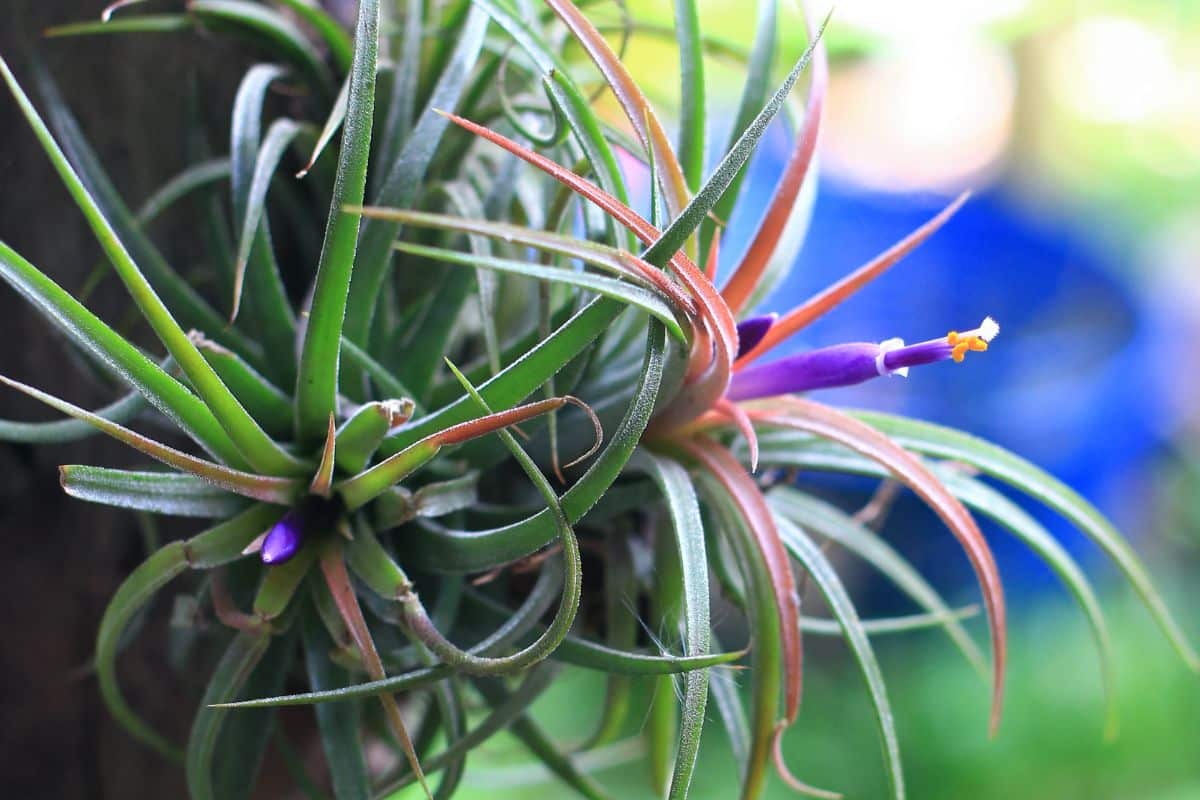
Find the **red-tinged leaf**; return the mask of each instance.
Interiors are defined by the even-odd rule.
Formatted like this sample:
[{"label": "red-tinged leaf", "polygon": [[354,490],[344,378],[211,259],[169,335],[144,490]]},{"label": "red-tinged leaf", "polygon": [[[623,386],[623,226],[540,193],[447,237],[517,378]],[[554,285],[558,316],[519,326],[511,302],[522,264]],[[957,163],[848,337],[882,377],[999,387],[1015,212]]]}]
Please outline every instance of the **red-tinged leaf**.
[{"label": "red-tinged leaf", "polygon": [[677,215],[688,203],[690,194],[684,173],[667,135],[642,91],[603,36],[570,0],[547,0],[547,3],[567,26],[580,44],[592,59],[612,90],[633,128],[649,153],[652,161],[661,171],[668,209],[672,216]]},{"label": "red-tinged leaf", "polygon": [[[321,555],[320,564],[326,583],[341,617],[350,632],[368,673],[372,680],[382,680],[387,676],[359,605],[354,587],[344,562],[341,546],[336,542],[331,546],[327,547]],[[379,694],[391,729],[403,749],[410,766],[428,797],[433,798],[394,696],[390,693]]]},{"label": "red-tinged leaf", "polygon": [[714,235],[707,257],[704,271],[706,276],[710,282],[715,282],[719,263],[720,237]]},{"label": "red-tinged leaf", "polygon": [[63,413],[92,425],[101,431],[137,450],[159,461],[182,471],[195,475],[231,492],[272,504],[289,505],[299,493],[301,486],[298,480],[258,475],[229,468],[191,455],[165,445],[81,408],[25,384],[0,376],[0,382],[48,405]]},{"label": "red-tinged leaf", "polygon": [[[741,312],[761,279],[789,220],[793,208],[807,177],[817,143],[827,81],[827,67],[824,44],[818,41],[811,58],[811,82],[802,125],[796,136],[794,148],[762,220],[746,252],[721,293],[734,314]],[[806,14],[806,22],[810,39],[815,35],[812,21]]]},{"label": "red-tinged leaf", "polygon": [[1002,584],[991,550],[970,513],[919,459],[879,431],[860,421],[829,407],[796,397],[778,397],[762,404],[749,406],[747,410],[751,418],[762,423],[805,431],[841,444],[882,465],[915,492],[939,517],[960,541],[978,577],[987,609],[993,652],[993,686],[990,728],[993,735],[998,728],[1002,706],[1006,660],[1006,635],[1005,608]]},{"label": "red-tinged leaf", "polygon": [[726,415],[734,424],[746,440],[750,456],[750,470],[752,474],[757,471],[759,459],[759,449],[757,437],[752,421],[746,411],[738,404],[723,398],[716,403],[714,410],[720,414]]},{"label": "red-tinged leaf", "polygon": [[695,303],[668,275],[632,253],[596,243],[537,229],[486,220],[397,209],[374,207],[346,207],[348,212],[361,213],[363,217],[400,222],[408,226],[429,227],[497,238],[509,243],[521,244],[550,252],[569,256],[630,278],[657,289],[678,308],[690,316],[696,313]]},{"label": "red-tinged leaf", "polygon": [[335,466],[336,428],[334,415],[330,413],[329,418],[327,436],[323,449],[322,456],[318,469],[310,485],[310,492],[327,498],[330,496]]},{"label": "red-tinged leaf", "polygon": [[[668,260],[678,278],[697,301],[699,324],[706,326],[717,343],[711,367],[667,408],[660,412],[658,424],[666,429],[682,423],[707,410],[723,393],[728,384],[732,362],[737,352],[736,323],[726,304],[706,277],[684,253],[676,252]],[[618,199],[571,171],[551,160],[488,128],[452,114],[445,114],[451,121],[476,135],[486,139],[546,173],[581,196],[593,202],[647,245],[655,243],[661,234],[658,229]]]},{"label": "red-tinged leaf", "polygon": [[787,551],[780,537],[768,504],[756,483],[728,450],[707,437],[697,436],[674,443],[694,458],[715,477],[731,496],[753,535],[771,579],[773,596],[782,625],[781,635],[785,670],[785,713],[788,722],[794,721],[799,708],[801,689],[802,657],[797,590]]},{"label": "red-tinged leaf", "polygon": [[744,368],[761,355],[791,336],[841,303],[882,274],[919,246],[946,223],[970,197],[970,192],[964,192],[934,217],[887,250],[849,275],[793,309],[779,319],[756,346],[736,361],[735,369]]}]

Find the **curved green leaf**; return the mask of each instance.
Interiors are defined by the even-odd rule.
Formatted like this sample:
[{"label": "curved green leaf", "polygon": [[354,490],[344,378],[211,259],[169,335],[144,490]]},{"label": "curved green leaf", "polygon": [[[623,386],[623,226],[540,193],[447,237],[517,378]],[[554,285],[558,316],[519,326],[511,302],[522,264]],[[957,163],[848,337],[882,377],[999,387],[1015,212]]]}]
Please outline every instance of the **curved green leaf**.
[{"label": "curved green leaf", "polygon": [[228,709],[212,705],[230,700],[238,694],[271,644],[271,634],[239,632],[234,637],[213,673],[192,726],[188,742],[185,765],[188,788],[192,800],[218,800],[214,790],[214,768],[213,759],[224,720],[229,713]]},{"label": "curved green leaf", "polygon": [[794,557],[802,563],[822,593],[842,627],[845,638],[856,658],[868,687],[884,751],[885,765],[892,796],[898,800],[906,796],[898,741],[893,717],[882,673],[866,632],[863,628],[855,608],[836,571],[816,544],[798,527],[785,518],[778,518],[779,530],[784,542]]},{"label": "curved green leaf", "polygon": [[[986,659],[972,638],[950,613],[950,607],[941,596],[908,561],[880,536],[834,506],[817,498],[787,487],[777,487],[768,494],[768,501],[776,511],[801,526],[840,544],[874,566],[914,601],[929,613],[946,619],[946,633],[980,674],[985,678],[989,675]],[[777,453],[770,449],[764,451],[767,457],[775,458]],[[886,472],[880,469],[871,473],[886,476]],[[863,465],[871,464],[864,459]]]},{"label": "curved green leaf", "polygon": [[188,12],[210,29],[217,31],[229,31],[246,37],[262,46],[276,57],[294,65],[313,80],[319,88],[329,92],[332,81],[320,53],[299,27],[273,8],[244,0],[189,0]]},{"label": "curved green leaf", "polygon": [[171,579],[189,568],[207,569],[240,558],[243,550],[248,544],[282,516],[284,509],[265,505],[256,505],[239,515],[188,540],[169,543],[132,571],[115,593],[105,610],[97,632],[95,664],[101,696],[113,717],[135,738],[169,758],[181,760],[181,752],[153,729],[133,711],[122,694],[116,673],[116,657],[124,630],[136,613]]},{"label": "curved green leaf", "polygon": [[[441,572],[467,572],[480,570],[524,556],[549,542],[558,533],[552,513],[544,510],[524,520],[496,529],[480,531],[457,531],[435,526],[430,521],[422,521],[423,532],[412,539],[406,551],[406,563]],[[664,326],[652,320],[647,338],[646,352],[638,387],[622,421],[608,443],[586,472],[561,498],[561,505],[571,525],[582,518],[619,476],[648,424],[661,383],[666,337]],[[489,388],[498,389],[507,375],[512,380],[514,372],[546,350],[539,347],[480,388],[480,393],[490,405],[501,406],[504,396],[498,392],[489,393]],[[603,320],[607,309],[599,304],[613,301],[596,301],[573,319],[580,320],[592,310],[592,319]],[[521,397],[544,382],[543,378],[527,388]],[[466,406],[461,402],[448,407],[447,411]],[[543,347],[551,345],[549,338],[542,343]]]},{"label": "curved green leaf", "polygon": [[1034,498],[1061,514],[1095,542],[1118,566],[1133,586],[1177,652],[1193,670],[1200,671],[1200,658],[1175,620],[1134,551],[1100,512],[1072,489],[1027,461],[1005,450],[968,434],[932,424],[879,413],[859,412],[854,415],[876,427],[905,446],[922,453],[968,464]]},{"label": "curved green leaf", "polygon": [[[665,500],[674,532],[682,582],[684,634],[687,655],[694,656],[708,654],[710,645],[710,631],[708,561],[698,498],[687,470],[677,462],[653,454],[643,449],[636,452],[629,467],[643,471],[656,482]],[[696,761],[705,715],[708,691],[708,671],[699,670],[686,673],[679,744],[668,794],[669,798],[683,798],[687,795]]]},{"label": "curved green leaf", "polygon": [[0,58],[0,71],[39,141],[134,300],[160,339],[187,375],[196,390],[251,465],[266,472],[278,474],[298,474],[304,471],[304,465],[273,442],[241,406],[200,354],[141,271],[94,199],[73,169],[4,61]]}]

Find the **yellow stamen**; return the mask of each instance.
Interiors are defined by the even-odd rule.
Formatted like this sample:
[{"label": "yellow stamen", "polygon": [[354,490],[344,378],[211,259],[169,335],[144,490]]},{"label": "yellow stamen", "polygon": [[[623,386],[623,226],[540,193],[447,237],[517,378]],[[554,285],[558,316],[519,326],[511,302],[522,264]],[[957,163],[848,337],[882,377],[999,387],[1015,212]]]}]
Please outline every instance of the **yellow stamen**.
[{"label": "yellow stamen", "polygon": [[963,338],[956,332],[950,332],[947,336],[947,343],[952,346],[951,356],[956,363],[961,363],[965,358],[966,353],[969,351],[982,352],[988,350],[988,343],[978,336],[971,336]]}]

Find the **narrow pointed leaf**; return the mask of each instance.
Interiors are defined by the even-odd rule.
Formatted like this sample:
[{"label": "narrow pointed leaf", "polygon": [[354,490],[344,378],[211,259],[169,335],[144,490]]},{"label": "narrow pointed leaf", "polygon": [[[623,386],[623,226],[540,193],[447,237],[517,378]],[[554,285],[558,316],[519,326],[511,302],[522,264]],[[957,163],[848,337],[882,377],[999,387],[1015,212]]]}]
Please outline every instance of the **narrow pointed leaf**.
[{"label": "narrow pointed leaf", "polygon": [[[875,567],[886,576],[902,591],[931,615],[937,615],[946,620],[946,632],[980,674],[987,676],[987,663],[979,649],[965,629],[950,614],[950,607],[941,596],[912,565],[883,538],[835,507],[817,498],[786,487],[777,487],[768,494],[768,501],[777,512],[806,529],[837,542]],[[880,474],[888,474],[881,468],[877,468]]]},{"label": "narrow pointed leaf", "polygon": [[218,800],[214,791],[213,758],[224,719],[230,713],[228,709],[210,707],[215,703],[226,702],[236,697],[265,653],[272,638],[268,633],[254,634],[239,632],[234,638],[213,673],[192,726],[185,765],[189,793],[193,800]]},{"label": "narrow pointed leaf", "polygon": [[[676,462],[640,450],[631,461],[631,467],[645,471],[657,484],[665,499],[675,536],[675,546],[678,552],[683,590],[683,614],[686,651],[688,655],[706,655],[710,647],[710,631],[708,561],[698,499],[686,469]],[[686,674],[678,751],[676,755],[668,794],[669,798],[682,798],[687,796],[696,762],[707,702],[709,676],[706,671],[694,671]]]},{"label": "narrow pointed leaf", "polygon": [[69,163],[4,61],[0,58],[0,71],[23,113],[60,177],[92,228],[96,237],[138,306],[160,339],[187,375],[199,394],[251,464],[262,471],[294,475],[302,465],[271,440],[246,412],[219,379],[188,338],[132,258],[117,234]]},{"label": "narrow pointed leaf", "polygon": [[[479,56],[487,27],[487,14],[472,6],[462,28],[454,50],[431,95],[428,104],[374,197],[373,205],[403,208],[411,206],[416,201],[426,171],[448,126],[437,110],[457,107],[465,89],[470,72]],[[360,346],[366,342],[376,303],[390,264],[392,243],[398,234],[398,225],[385,220],[368,220],[363,226],[361,250],[346,309],[346,337]],[[361,205],[361,199],[353,201],[343,197],[342,204]]]},{"label": "narrow pointed leaf", "polygon": [[373,119],[378,46],[379,0],[365,0],[360,4],[346,116],[337,172],[310,312],[306,325],[296,390],[296,427],[301,442],[319,441],[330,413],[335,410],[342,330],[358,243],[360,215],[343,211],[344,207],[362,205],[364,195]]},{"label": "narrow pointed leaf", "polygon": [[44,316],[94,359],[134,388],[208,452],[228,464],[247,467],[243,457],[209,410],[195,395],[97,317],[12,249],[0,241],[0,277],[16,290]]},{"label": "narrow pointed leaf", "polygon": [[[368,800],[371,796],[369,780],[360,733],[360,704],[347,702],[316,705],[314,709],[324,754],[332,777],[334,796],[339,800]],[[305,649],[305,660],[310,684],[317,692],[347,685],[350,676],[328,658],[335,645],[316,614],[308,613],[301,616]]]},{"label": "narrow pointed leaf", "polygon": [[320,53],[299,27],[278,11],[265,5],[244,0],[188,0],[188,11],[207,28],[218,31],[231,31],[249,38],[271,52],[274,56],[296,66],[320,88],[328,92],[332,81]]},{"label": "narrow pointed leaf", "polygon": [[909,487],[934,511],[960,542],[976,574],[987,608],[992,645],[993,679],[990,729],[994,733],[998,727],[1002,705],[1007,649],[1006,617],[1002,584],[991,550],[971,515],[919,459],[875,428],[830,407],[789,395],[772,401],[779,412],[764,411],[754,407],[749,413],[759,421],[809,432],[843,445],[882,465]]},{"label": "narrow pointed leaf", "polygon": [[[70,419],[49,422],[32,423],[13,420],[0,420],[0,441],[34,444],[51,444],[75,441],[94,435],[99,432],[95,427],[79,420]],[[124,424],[134,419],[147,405],[145,398],[137,392],[132,392],[93,412],[97,416],[118,424]]]},{"label": "narrow pointed leaf", "polygon": [[686,338],[671,308],[656,294],[637,286],[595,274],[533,264],[522,261],[465,253],[459,251],[402,243],[395,245],[396,251],[435,259],[446,263],[520,275],[538,280],[573,286],[591,291],[640,309],[660,320],[677,341],[684,342]]},{"label": "narrow pointed leaf", "polygon": [[24,384],[0,376],[0,382],[48,405],[63,413],[92,425],[101,431],[137,450],[167,465],[199,477],[228,491],[265,502],[284,505],[289,504],[299,492],[300,485],[296,480],[258,475],[233,469],[184,453]]},{"label": "narrow pointed leaf", "polygon": [[1136,590],[1180,656],[1195,670],[1200,671],[1200,658],[1173,617],[1135,552],[1098,510],[1065,484],[1016,455],[967,434],[931,424],[877,413],[858,412],[856,416],[918,452],[969,464],[1047,505],[1073,523],[1111,557]]},{"label": "narrow pointed leaf", "polygon": [[902,800],[906,795],[897,734],[883,676],[872,646],[851,600],[835,570],[820,549],[800,528],[784,519],[778,519],[780,534],[792,555],[804,565],[825,598],[843,630],[844,636],[858,662],[869,691],[884,752],[885,766],[892,797]]},{"label": "narrow pointed leaf", "polygon": [[795,83],[808,65],[820,41],[827,23],[827,18],[806,51],[797,62],[782,85],[741,135],[733,147],[723,158],[705,184],[682,211],[673,220],[671,224],[643,255],[644,259],[656,264],[656,259],[664,259],[678,250],[705,218],[748,160],[770,123],[782,107]]},{"label": "narrow pointed leaf", "polygon": [[316,4],[303,0],[274,0],[281,5],[285,6],[316,31],[329,49],[330,54],[339,71],[348,73],[352,67],[353,43],[350,36],[341,24]]},{"label": "narrow pointed leaf", "polygon": [[60,482],[66,494],[81,500],[140,511],[177,516],[212,518],[223,518],[232,516],[246,507],[247,501],[243,498],[216,487],[208,481],[186,474],[154,472],[139,472],[78,465],[60,466]]}]

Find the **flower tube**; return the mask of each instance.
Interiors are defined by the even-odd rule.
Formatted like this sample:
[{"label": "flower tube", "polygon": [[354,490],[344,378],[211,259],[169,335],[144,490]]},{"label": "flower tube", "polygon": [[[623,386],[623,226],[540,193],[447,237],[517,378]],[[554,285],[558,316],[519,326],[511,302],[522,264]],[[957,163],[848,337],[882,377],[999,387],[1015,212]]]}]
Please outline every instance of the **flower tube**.
[{"label": "flower tube", "polygon": [[906,346],[902,340],[897,338],[878,343],[850,343],[812,350],[765,364],[753,366],[735,374],[725,395],[728,400],[739,401],[853,385],[882,376],[899,375],[907,378],[908,368],[948,360],[961,362],[969,351],[982,352],[999,332],[999,325],[988,316],[976,329],[965,332],[952,331],[944,337]]}]

